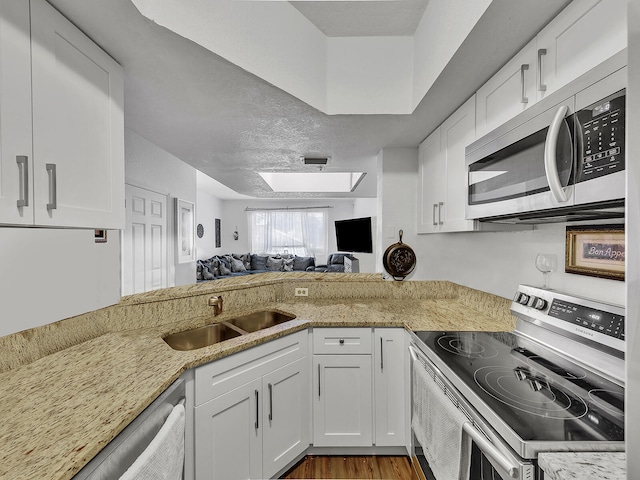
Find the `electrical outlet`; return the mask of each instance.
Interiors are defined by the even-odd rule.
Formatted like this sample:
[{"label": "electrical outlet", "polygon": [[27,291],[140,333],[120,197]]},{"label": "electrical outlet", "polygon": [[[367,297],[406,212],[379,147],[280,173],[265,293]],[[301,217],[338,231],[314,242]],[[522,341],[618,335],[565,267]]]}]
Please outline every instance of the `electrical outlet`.
[{"label": "electrical outlet", "polygon": [[295,296],[300,296],[307,297],[308,295],[308,288],[295,287]]}]

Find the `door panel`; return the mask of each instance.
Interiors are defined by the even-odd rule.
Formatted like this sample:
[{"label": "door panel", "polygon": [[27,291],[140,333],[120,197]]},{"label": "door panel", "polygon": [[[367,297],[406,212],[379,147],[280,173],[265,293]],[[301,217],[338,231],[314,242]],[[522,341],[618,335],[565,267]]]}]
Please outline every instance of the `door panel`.
[{"label": "door panel", "polygon": [[123,294],[127,295],[168,287],[167,245],[168,242],[166,196],[134,186],[126,185],[126,227],[124,232],[123,253]]}]

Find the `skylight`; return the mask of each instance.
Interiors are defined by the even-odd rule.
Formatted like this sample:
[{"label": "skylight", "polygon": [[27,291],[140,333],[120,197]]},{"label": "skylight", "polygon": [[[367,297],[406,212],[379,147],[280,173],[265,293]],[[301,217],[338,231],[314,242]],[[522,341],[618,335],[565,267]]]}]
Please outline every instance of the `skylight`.
[{"label": "skylight", "polygon": [[275,192],[279,192],[300,193],[304,192],[323,193],[338,193],[353,192],[360,182],[364,177],[366,173],[360,172],[316,172],[312,173],[290,172],[258,172],[271,188]]}]

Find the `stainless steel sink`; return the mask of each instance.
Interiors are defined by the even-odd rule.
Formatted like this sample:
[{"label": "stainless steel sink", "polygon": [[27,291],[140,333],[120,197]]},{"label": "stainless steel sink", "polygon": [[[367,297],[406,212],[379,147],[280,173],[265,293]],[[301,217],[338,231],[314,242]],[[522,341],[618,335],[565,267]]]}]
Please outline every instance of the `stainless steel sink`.
[{"label": "stainless steel sink", "polygon": [[249,333],[264,329],[295,319],[295,316],[274,311],[261,311],[237,317],[224,322],[234,326],[243,331]]},{"label": "stainless steel sink", "polygon": [[295,316],[273,311],[261,311],[244,315],[225,321],[193,329],[175,333],[167,336],[163,339],[169,346],[175,350],[186,351],[198,349],[218,343],[245,334],[250,333],[289,321],[295,318]]},{"label": "stainless steel sink", "polygon": [[175,350],[186,351],[206,347],[241,335],[242,334],[229,326],[222,323],[217,323],[202,327],[172,334],[163,339],[169,346]]}]

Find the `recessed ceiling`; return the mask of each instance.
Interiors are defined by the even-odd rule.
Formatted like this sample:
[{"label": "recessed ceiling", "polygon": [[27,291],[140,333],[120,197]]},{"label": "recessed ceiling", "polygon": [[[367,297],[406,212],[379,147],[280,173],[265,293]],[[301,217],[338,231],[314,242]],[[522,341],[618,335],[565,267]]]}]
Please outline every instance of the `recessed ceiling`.
[{"label": "recessed ceiling", "polygon": [[[217,55],[143,17],[130,0],[49,0],[52,4],[104,49],[123,66],[125,75],[125,126],[195,168],[241,194],[262,198],[347,198],[376,196],[377,154],[385,147],[415,147],[545,25],[568,2],[555,0],[495,0],[412,115],[326,115],[291,95],[240,68]],[[354,171],[368,173],[355,192],[342,194],[310,193],[306,194],[274,193],[257,172],[300,170],[300,156],[318,151],[332,159],[324,171]],[[375,8],[374,2],[359,2]]]},{"label": "recessed ceiling", "polygon": [[414,34],[427,6],[429,0],[379,0],[377,1],[293,1],[289,2],[320,30],[327,36],[332,37],[375,36],[410,36]]}]

